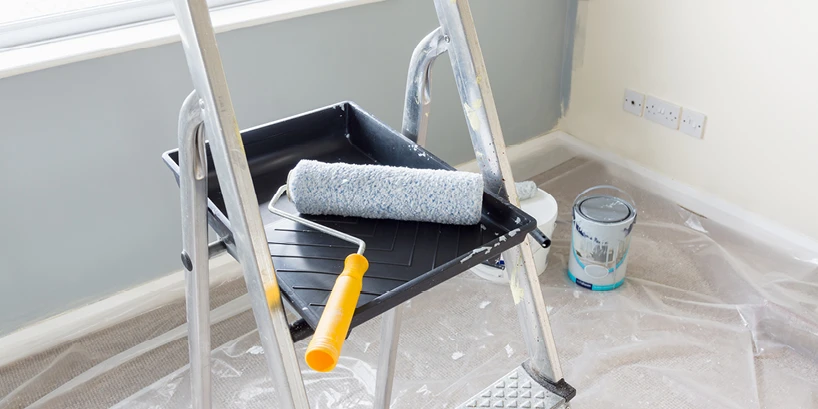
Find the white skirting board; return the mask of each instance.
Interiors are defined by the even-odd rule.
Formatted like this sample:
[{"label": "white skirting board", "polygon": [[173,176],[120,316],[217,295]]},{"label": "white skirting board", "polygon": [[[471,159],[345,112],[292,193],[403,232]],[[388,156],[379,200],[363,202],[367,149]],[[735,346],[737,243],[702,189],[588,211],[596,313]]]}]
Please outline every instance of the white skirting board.
[{"label": "white skirting board", "polygon": [[[507,146],[507,156],[510,162],[516,182],[524,181],[563,163],[575,156],[565,143],[561,143],[561,137],[568,134],[559,131],[555,131],[528,140],[520,144]],[[476,160],[473,160],[456,166],[458,170],[473,172],[480,172]]]},{"label": "white skirting board", "polygon": [[[818,242],[806,236],[788,229],[774,222],[665,176],[659,174],[621,157],[594,147],[561,131],[555,131],[507,148],[507,154],[517,181],[526,180],[578,156],[594,157],[620,167],[632,174],[634,182],[641,187],[668,198],[690,210],[752,237],[764,237],[765,242],[792,252],[802,252],[814,256],[818,251]],[[75,309],[28,326],[0,339],[0,367],[46,350],[55,346],[112,326],[166,304],[184,298],[184,272],[178,271],[164,277],[118,293],[100,301]],[[241,268],[229,255],[223,255],[211,260],[211,286],[241,277]],[[457,166],[459,170],[478,172],[475,160]]]},{"label": "white skirting board", "polygon": [[769,246],[779,248],[796,256],[814,258],[818,251],[818,241],[804,234],[800,233],[758,214],[749,211],[736,204],[729,202],[663,175],[613,153],[597,148],[562,131],[555,131],[548,135],[553,135],[555,143],[561,145],[560,152],[574,152],[582,156],[594,157],[610,164],[623,168],[633,177],[632,181],[642,188],[669,199],[689,210],[750,237],[762,240]]},{"label": "white skirting board", "polygon": [[[0,339],[0,368],[23,358],[37,354],[58,345],[110,327],[174,301],[184,299],[184,271],[181,270],[118,293],[96,302],[74,309],[27,326]],[[241,276],[241,266],[227,254],[223,254],[210,260],[210,282],[212,287]]]}]

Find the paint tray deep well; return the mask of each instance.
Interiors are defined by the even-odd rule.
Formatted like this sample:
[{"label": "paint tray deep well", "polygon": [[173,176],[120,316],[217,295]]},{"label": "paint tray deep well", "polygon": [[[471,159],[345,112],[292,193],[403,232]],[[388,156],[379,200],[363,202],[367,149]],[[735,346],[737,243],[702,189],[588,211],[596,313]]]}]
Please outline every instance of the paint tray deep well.
[{"label": "paint tray deep well", "polygon": [[[356,249],[351,244],[274,215],[267,210],[268,203],[278,188],[286,182],[288,172],[303,158],[331,163],[374,164],[415,168],[449,169],[453,168],[350,102],[345,102],[260,126],[242,132],[245,149],[272,257],[283,296],[307,323],[293,326],[294,337],[300,339],[310,335],[317,324],[336,277],[342,271],[344,258]],[[364,277],[363,288],[352,323],[353,328],[432,287],[522,242],[526,234],[536,227],[535,220],[496,195],[484,193],[481,224],[469,226],[326,216],[306,216],[307,218],[365,240],[370,267]],[[210,226],[222,237],[227,237],[228,251],[235,255],[229,222],[208,147],[208,217]],[[178,151],[164,153],[163,158],[179,178]],[[278,206],[290,212],[296,211],[288,200],[280,200]]]}]

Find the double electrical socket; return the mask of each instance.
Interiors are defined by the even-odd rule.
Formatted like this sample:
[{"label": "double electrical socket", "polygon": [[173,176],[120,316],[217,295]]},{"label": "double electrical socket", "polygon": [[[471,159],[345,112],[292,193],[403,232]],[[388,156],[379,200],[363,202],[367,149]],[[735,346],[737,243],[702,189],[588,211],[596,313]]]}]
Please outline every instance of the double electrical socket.
[{"label": "double electrical socket", "polygon": [[664,100],[651,96],[647,96],[632,90],[626,89],[623,104],[624,110],[638,116],[642,116],[654,122],[675,130],[680,130],[684,133],[697,138],[702,138],[706,119],[706,115],[687,109],[683,110],[680,106]]}]

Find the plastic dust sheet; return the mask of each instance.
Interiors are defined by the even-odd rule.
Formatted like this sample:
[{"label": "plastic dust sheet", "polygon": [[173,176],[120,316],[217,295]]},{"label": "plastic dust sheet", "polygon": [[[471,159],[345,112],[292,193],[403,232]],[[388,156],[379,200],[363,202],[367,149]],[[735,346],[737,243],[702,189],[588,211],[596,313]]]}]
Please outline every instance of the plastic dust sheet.
[{"label": "plastic dust sheet", "polygon": [[[578,392],[570,406],[576,408],[818,408],[818,255],[774,248],[762,238],[747,238],[635,186],[633,175],[595,160],[575,158],[533,179],[559,201],[560,213],[548,265],[541,282],[565,376]],[[405,305],[393,397],[393,408],[453,408],[522,362],[526,355],[509,289],[465,273],[428,291]],[[593,292],[572,284],[566,275],[570,233],[571,205],[578,192],[600,183],[621,187],[633,195],[641,213],[633,232],[626,284],[611,292]],[[214,334],[213,369],[215,408],[276,408],[276,397],[245,300],[240,298],[216,308]],[[140,388],[112,403],[117,408],[187,408],[190,404],[187,366],[183,330],[178,329],[150,338],[154,343],[124,358],[121,353],[109,359],[113,366],[86,370],[67,382],[86,376],[87,382],[112,376],[114,365],[134,367],[136,372],[121,371],[120,388]],[[330,374],[319,374],[304,368],[303,374],[313,409],[372,408],[381,320],[375,319],[355,329],[345,345],[339,367]],[[98,387],[78,397],[78,386],[38,397],[36,408],[95,407],[93,394],[121,395],[114,382],[97,382]],[[143,372],[166,366],[165,359],[155,359],[157,350],[162,350],[177,363],[161,377],[142,376]],[[298,356],[303,357],[306,342],[296,344]],[[0,402],[0,408],[21,406],[7,405],[8,397]],[[42,371],[58,370],[59,363]],[[148,366],[135,364],[150,359]]]}]

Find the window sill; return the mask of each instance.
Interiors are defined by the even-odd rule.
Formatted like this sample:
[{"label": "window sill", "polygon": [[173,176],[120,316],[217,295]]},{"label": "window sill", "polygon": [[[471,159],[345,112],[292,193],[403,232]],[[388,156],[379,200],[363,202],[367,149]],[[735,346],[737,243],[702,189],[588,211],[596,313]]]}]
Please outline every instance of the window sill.
[{"label": "window sill", "polygon": [[[94,58],[102,57],[127,51],[172,43],[180,40],[178,26],[175,19],[163,19],[125,27],[56,40],[51,42],[25,47],[0,51],[0,79],[25,73]],[[333,10],[377,2],[382,0],[263,0],[257,2],[242,4],[211,11],[211,19],[217,33]]]}]

